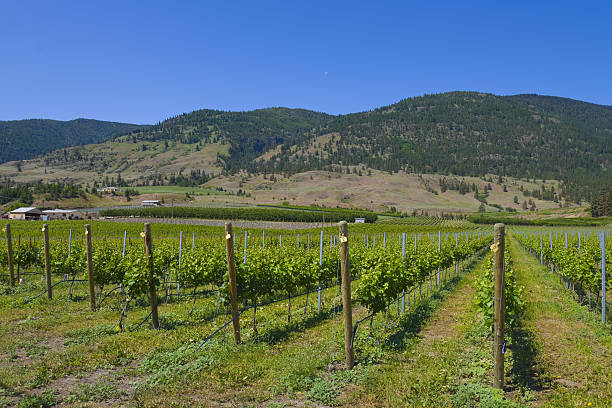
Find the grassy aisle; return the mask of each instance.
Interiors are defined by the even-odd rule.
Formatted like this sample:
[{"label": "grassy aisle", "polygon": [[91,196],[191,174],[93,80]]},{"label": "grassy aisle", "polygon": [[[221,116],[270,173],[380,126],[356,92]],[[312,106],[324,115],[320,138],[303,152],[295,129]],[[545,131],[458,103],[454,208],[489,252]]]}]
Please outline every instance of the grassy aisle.
[{"label": "grassy aisle", "polygon": [[[198,299],[195,313],[190,317],[191,299],[179,299],[168,304],[163,329],[158,331],[147,329],[147,325],[133,332],[115,333],[120,304],[118,297],[93,314],[89,312],[87,302],[66,302],[66,289],[59,286],[54,300],[39,299],[28,305],[21,304],[24,293],[18,292],[0,298],[0,399],[0,406],[84,406],[190,407],[195,406],[295,407],[348,406],[464,406],[476,396],[487,401],[501,400],[487,387],[492,366],[490,342],[475,310],[473,281],[485,265],[477,260],[475,269],[452,278],[430,297],[423,286],[423,300],[409,302],[406,313],[398,316],[393,306],[388,322],[384,313],[377,315],[370,338],[367,322],[360,326],[355,342],[358,366],[352,371],[343,370],[342,314],[329,311],[339,300],[335,289],[325,292],[325,313],[315,314],[315,295],[310,297],[310,313],[303,315],[304,297],[292,302],[292,326],[286,324],[287,303],[282,302],[257,310],[259,336],[254,337],[250,326],[252,314],[245,315],[243,321],[244,345],[234,346],[229,332],[225,344],[221,333],[200,352],[193,352],[194,345],[219,324],[219,318],[210,317],[216,303],[215,296]],[[132,326],[147,314],[146,302],[128,312]],[[356,320],[368,313],[362,306],[354,309]]]},{"label": "grassy aisle", "polygon": [[[195,313],[190,317],[191,299],[175,301],[160,309],[164,328],[158,331],[147,329],[148,324],[136,332],[116,333],[115,328],[119,313],[118,305],[110,301],[103,309],[91,314],[86,302],[66,302],[66,293],[59,289],[51,302],[41,298],[32,304],[22,306],[21,295],[1,298],[0,317],[0,407],[15,406],[25,399],[32,406],[71,402],[118,406],[193,406],[198,404],[208,406],[228,400],[247,401],[264,401],[277,393],[274,388],[282,388],[283,376],[295,372],[302,376],[312,376],[329,361],[331,327],[338,324],[337,314],[329,310],[338,300],[333,289],[324,292],[325,308],[321,315],[316,314],[316,294],[309,298],[310,309],[307,316],[303,315],[304,297],[294,300],[293,324],[287,327],[287,306],[284,301],[258,310],[258,325],[260,333],[256,341],[252,340],[251,314],[243,320],[243,336],[248,340],[238,353],[231,341],[231,329],[225,343],[221,342],[224,336],[221,332],[202,353],[193,353],[193,346],[222,323],[223,315],[213,319],[209,314],[215,309],[216,297],[198,299]],[[132,325],[147,315],[147,308],[140,307],[128,313]],[[334,341],[333,358],[338,356],[341,349]],[[333,331],[337,338],[341,330]]]},{"label": "grassy aisle", "polygon": [[[149,330],[148,324],[132,333],[115,333],[120,304],[119,298],[110,300],[100,311],[89,313],[87,302],[67,302],[67,287],[59,286],[52,301],[42,298],[23,306],[24,286],[0,299],[0,406],[49,406],[60,403],[66,406],[156,406],[173,407],[234,405],[271,407],[290,406],[326,406],[339,404],[343,394],[357,383],[366,383],[380,364],[378,346],[361,347],[357,354],[360,367],[350,372],[342,371],[343,347],[341,314],[329,310],[339,301],[335,288],[324,292],[325,304],[324,313],[316,315],[316,294],[309,297],[309,315],[303,316],[304,297],[294,300],[292,326],[286,326],[287,303],[282,302],[257,310],[259,336],[253,337],[250,312],[242,320],[245,343],[237,348],[231,343],[231,329],[224,344],[221,333],[200,352],[194,354],[192,346],[221,323],[208,315],[215,310],[215,297],[197,299],[195,313],[190,317],[191,299],[174,300],[168,304],[162,331]],[[385,317],[382,313],[375,319],[376,339],[390,339],[396,345],[411,342],[441,302],[442,296],[451,292],[459,278],[453,278],[441,292],[412,305],[397,323],[384,330]],[[144,303],[128,313],[131,326],[141,320],[149,311]],[[365,308],[354,308],[355,319],[367,315]],[[358,346],[367,333],[367,327],[362,327],[356,342]],[[391,359],[401,352],[390,351]],[[84,300],[83,287],[77,295]],[[36,282],[36,294],[41,283]]]},{"label": "grassy aisle", "polygon": [[475,289],[475,281],[486,266],[486,261],[479,261],[474,269],[466,273],[453,292],[444,294],[444,301],[440,300],[429,322],[422,331],[413,333],[412,343],[403,351],[392,356],[392,361],[378,367],[371,380],[344,396],[343,405],[358,406],[429,407],[462,407],[468,406],[513,407],[517,404],[503,399],[501,392],[496,392],[490,387],[493,362],[491,348],[491,340],[487,339],[488,329],[481,324],[481,318],[474,305]]},{"label": "grassy aisle", "polygon": [[514,260],[515,275],[518,283],[525,287],[524,296],[526,308],[522,323],[525,333],[534,340],[531,372],[541,371],[533,381],[539,383],[541,390],[536,392],[538,405],[557,407],[579,407],[583,406],[602,407],[612,407],[612,331],[610,325],[602,326],[596,313],[588,311],[586,307],[579,305],[559,283],[558,278],[538,263],[512,239],[510,245],[510,250]]},{"label": "grassy aisle", "polygon": [[[343,357],[342,322],[340,316],[327,318],[312,326],[296,332],[278,342],[261,341],[242,344],[238,353],[233,346],[212,345],[210,352],[205,352],[184,371],[176,364],[163,372],[171,371],[173,376],[187,374],[189,379],[186,383],[181,381],[155,387],[154,391],[137,396],[139,406],[183,406],[191,406],[199,404],[206,406],[221,406],[225,403],[248,407],[325,407],[351,404],[352,396],[365,385],[376,379],[380,368],[403,353],[402,348],[412,344],[420,331],[446,296],[454,290],[461,277],[451,279],[429,298],[425,298],[412,307],[394,323],[385,329],[385,314],[379,314],[375,320],[375,332],[369,344],[365,344],[368,331],[367,325],[363,325],[355,341],[358,365],[351,371],[344,370]],[[353,310],[355,319],[366,316],[368,312],[362,306]],[[175,354],[167,357],[160,356],[159,361],[175,360]]]}]

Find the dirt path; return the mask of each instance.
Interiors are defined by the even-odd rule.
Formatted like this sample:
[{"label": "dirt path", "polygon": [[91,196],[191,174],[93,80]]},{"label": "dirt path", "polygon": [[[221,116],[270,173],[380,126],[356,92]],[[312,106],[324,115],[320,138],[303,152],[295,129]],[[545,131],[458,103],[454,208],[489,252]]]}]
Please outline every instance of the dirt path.
[{"label": "dirt path", "polygon": [[596,313],[587,310],[586,306],[579,305],[559,283],[558,278],[537,262],[512,239],[510,245],[517,282],[524,287],[525,314],[521,323],[527,335],[533,339],[534,347],[531,371],[540,372],[538,382],[545,387],[536,392],[537,405],[557,407],[578,407],[582,406],[603,407],[612,407],[612,331],[610,326],[602,326]]}]

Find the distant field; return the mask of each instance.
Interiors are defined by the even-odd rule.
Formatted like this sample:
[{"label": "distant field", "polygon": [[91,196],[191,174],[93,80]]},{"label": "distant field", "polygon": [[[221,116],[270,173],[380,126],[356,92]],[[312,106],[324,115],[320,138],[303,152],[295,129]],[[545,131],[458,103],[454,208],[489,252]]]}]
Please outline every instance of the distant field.
[{"label": "distant field", "polygon": [[192,187],[170,186],[145,186],[143,187],[133,187],[141,194],[183,194],[187,193],[191,195],[227,195],[226,192],[219,191],[213,188],[203,187]]},{"label": "distant field", "polygon": [[595,218],[585,217],[579,217],[565,218],[561,217],[531,218],[533,219],[519,217],[512,213],[488,213],[484,214],[475,214],[468,216],[468,220],[473,223],[480,224],[487,224],[504,223],[510,225],[530,225],[553,226],[593,227],[600,226],[604,226],[612,224],[612,217],[606,217]]}]

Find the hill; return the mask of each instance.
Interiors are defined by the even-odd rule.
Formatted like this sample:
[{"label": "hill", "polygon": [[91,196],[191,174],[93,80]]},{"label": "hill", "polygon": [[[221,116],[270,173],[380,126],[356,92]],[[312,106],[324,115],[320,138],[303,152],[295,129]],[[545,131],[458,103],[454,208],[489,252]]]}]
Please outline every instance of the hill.
[{"label": "hill", "polygon": [[597,139],[607,142],[608,154],[612,149],[609,143],[612,135],[612,106],[599,105],[571,99],[552,96],[546,96],[531,94],[520,94],[506,97],[509,99],[526,105],[530,110],[543,112],[569,124]]},{"label": "hill", "polygon": [[200,145],[220,142],[231,144],[226,154],[220,155],[220,159],[224,167],[230,169],[240,169],[244,164],[254,160],[259,156],[280,145],[292,145],[310,139],[319,132],[322,127],[328,123],[332,116],[322,113],[301,109],[275,108],[270,108],[244,112],[227,112],[212,110],[200,110],[178,116],[165,121],[150,128],[132,135],[132,141],[148,141],[171,140],[185,144],[197,143]]},{"label": "hill", "polygon": [[9,161],[29,159],[42,154],[67,147],[87,144],[104,142],[116,136],[131,132],[148,126],[84,119],[79,119],[68,121],[61,121],[46,119],[29,119],[31,120],[0,121],[0,143],[2,147],[0,151],[0,163]]},{"label": "hill", "polygon": [[398,103],[371,111],[335,117],[319,133],[319,140],[307,140],[291,145],[285,142],[277,152],[266,160],[242,165],[252,171],[283,171],[292,173],[323,168],[332,165],[364,165],[389,172],[403,170],[408,172],[453,174],[468,176],[481,176],[489,173],[510,176],[562,180],[575,186],[584,185],[592,186],[610,183],[612,159],[612,108],[590,104],[559,98],[554,99],[555,103],[545,103],[548,98],[504,97],[472,92],[454,92],[406,99]]},{"label": "hill", "polygon": [[[291,197],[303,204],[313,201],[311,190],[328,184],[330,191],[317,196],[320,201],[330,197],[329,205],[350,205],[353,196],[360,196],[361,205],[376,201],[380,205],[413,208],[400,197],[402,189],[415,187],[414,196],[425,196],[418,208],[449,206],[439,200],[448,186],[439,185],[441,175],[470,185],[461,195],[466,208],[478,209],[485,185],[501,176],[507,177],[509,182],[500,183],[500,206],[521,209],[524,199],[533,198],[538,208],[543,208],[541,200],[549,201],[553,207],[561,200],[578,202],[612,181],[612,108],[564,98],[533,95],[500,96],[474,92],[451,92],[406,99],[394,104],[366,112],[336,116],[301,109],[273,108],[242,112],[199,110],[166,120],[146,129],[136,130],[107,142],[57,150],[34,160],[24,161],[18,170],[15,162],[0,165],[0,174],[18,181],[57,180],[101,184],[115,183],[119,176],[124,184],[155,185],[207,186],[231,191],[268,196],[266,202]],[[358,174],[349,193],[343,193],[342,182],[331,183],[339,174]],[[385,191],[379,189],[393,173],[393,183],[406,186],[384,199]],[[368,199],[359,187],[366,178],[376,194]],[[431,178],[419,178],[421,174],[439,174]],[[440,197],[429,197],[439,188]],[[522,191],[529,187],[530,196]]]}]

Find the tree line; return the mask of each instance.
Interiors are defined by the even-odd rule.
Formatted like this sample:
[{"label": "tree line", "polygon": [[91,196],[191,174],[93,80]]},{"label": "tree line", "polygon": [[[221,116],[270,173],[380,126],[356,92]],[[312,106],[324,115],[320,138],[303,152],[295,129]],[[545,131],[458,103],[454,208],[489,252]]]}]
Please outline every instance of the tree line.
[{"label": "tree line", "polygon": [[594,217],[608,216],[612,216],[612,189],[608,189],[602,188],[596,196],[595,194],[591,202],[591,215]]}]

